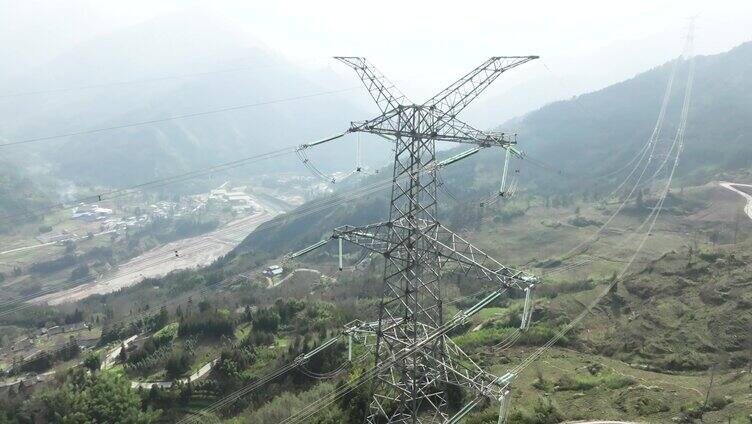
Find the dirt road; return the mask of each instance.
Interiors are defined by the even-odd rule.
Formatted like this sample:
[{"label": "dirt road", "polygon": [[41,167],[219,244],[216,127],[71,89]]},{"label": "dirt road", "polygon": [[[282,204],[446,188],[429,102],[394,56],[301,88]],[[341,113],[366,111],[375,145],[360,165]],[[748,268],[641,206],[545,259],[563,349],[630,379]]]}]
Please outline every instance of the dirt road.
[{"label": "dirt road", "polygon": [[214,231],[200,236],[175,241],[151,250],[121,265],[115,273],[101,277],[96,281],[34,299],[33,303],[47,303],[52,305],[80,300],[94,294],[102,294],[112,292],[136,284],[145,278],[162,276],[172,271],[209,265],[217,258],[227,253],[236,246],[252,231],[261,224],[271,219],[282,211],[274,205],[260,202],[263,209],[250,215],[229,223]]},{"label": "dirt road", "polygon": [[[49,242],[47,243],[43,243],[27,246],[20,247],[4,251],[0,251],[0,255],[8,254],[45,247],[59,245],[58,242]],[[95,233],[91,236],[95,237],[110,234],[116,231],[112,230],[108,230],[103,232]],[[70,238],[69,240],[74,241],[80,240],[88,237],[88,234],[83,236],[75,237]]]},{"label": "dirt road", "polygon": [[138,335],[134,335],[125,340],[122,341],[122,343],[106,354],[100,368],[103,369],[107,369],[114,365],[120,354],[123,346],[127,349],[131,342],[132,342],[138,338]]},{"label": "dirt road", "polygon": [[[185,378],[177,380],[183,384],[187,384],[190,382],[194,382],[210,372],[213,367],[219,361],[219,357],[207,363],[193,374]],[[138,388],[150,389],[154,386],[161,388],[168,388],[173,385],[173,381],[145,382],[131,381],[131,387],[135,389]]]},{"label": "dirt road", "polygon": [[727,182],[720,182],[719,184],[723,187],[733,191],[737,193],[746,199],[747,203],[745,206],[744,210],[748,217],[752,220],[752,195],[745,192],[736,188],[735,186],[743,187],[752,188],[752,185],[748,184],[742,184]]}]

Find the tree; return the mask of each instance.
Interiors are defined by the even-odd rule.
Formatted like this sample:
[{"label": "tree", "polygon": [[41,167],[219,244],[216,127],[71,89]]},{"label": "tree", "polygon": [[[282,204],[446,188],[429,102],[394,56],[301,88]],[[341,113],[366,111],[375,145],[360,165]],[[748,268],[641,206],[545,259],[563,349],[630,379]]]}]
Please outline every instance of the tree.
[{"label": "tree", "polygon": [[166,363],[165,368],[166,376],[170,379],[176,379],[188,371],[193,361],[192,356],[188,352],[181,350],[175,350],[170,355]]},{"label": "tree", "polygon": [[163,305],[160,309],[158,314],[154,318],[152,327],[155,331],[160,329],[169,323],[169,314],[165,305]]},{"label": "tree", "polygon": [[80,265],[73,269],[71,273],[70,280],[73,281],[78,281],[86,279],[90,276],[90,269],[86,263]]},{"label": "tree", "polygon": [[68,341],[64,347],[58,352],[56,356],[60,359],[66,361],[64,360],[69,360],[77,356],[80,352],[80,348],[77,341],[73,335],[70,335]]},{"label": "tree", "polygon": [[125,363],[127,360],[128,356],[126,346],[121,341],[121,344],[120,351],[118,356],[121,363]]},{"label": "tree", "polygon": [[27,404],[25,413],[32,418],[31,422],[40,422],[73,424],[94,423],[113,423],[146,424],[155,422],[160,412],[150,411],[141,411],[141,401],[137,393],[132,390],[128,381],[124,378],[113,373],[105,372],[94,374],[88,374],[82,369],[75,369],[66,376],[63,384],[60,388],[43,392]]},{"label": "tree", "polygon": [[279,314],[275,310],[265,308],[258,311],[253,318],[253,323],[254,329],[269,333],[276,333],[280,323],[280,318]]},{"label": "tree", "polygon": [[82,364],[93,373],[100,369],[101,365],[101,361],[98,354],[94,352],[90,352],[85,358]]}]

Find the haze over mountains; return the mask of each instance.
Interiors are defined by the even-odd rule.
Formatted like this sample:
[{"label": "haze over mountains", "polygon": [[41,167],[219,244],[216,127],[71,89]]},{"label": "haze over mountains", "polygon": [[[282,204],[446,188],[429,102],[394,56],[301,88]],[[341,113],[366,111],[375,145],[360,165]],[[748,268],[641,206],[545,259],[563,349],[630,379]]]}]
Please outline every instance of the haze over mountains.
[{"label": "haze over mountains", "polygon": [[[561,169],[585,178],[607,173],[620,167],[629,161],[650,136],[657,117],[665,87],[671,71],[671,62],[638,75],[631,79],[595,92],[582,95],[572,100],[557,102],[502,126],[519,132],[522,147],[533,157],[554,164]],[[685,151],[678,173],[699,179],[710,177],[721,170],[731,171],[752,165],[752,42],[747,42],[725,53],[697,58],[696,74],[686,137]],[[687,74],[687,63],[682,61],[679,66],[661,138],[673,139],[680,115],[683,90]]]},{"label": "haze over mountains", "polygon": [[[78,184],[120,187],[310,141],[343,131],[352,120],[366,119],[375,113],[375,107],[362,102],[366,96],[356,77],[344,78],[330,69],[313,72],[297,67],[240,31],[229,29],[225,23],[181,14],[156,19],[97,38],[61,54],[52,63],[11,79],[0,100],[1,128],[7,142],[151,120],[242,105],[271,102],[232,111],[41,142],[7,149],[5,159],[15,163],[26,176],[51,176]],[[533,158],[545,161],[577,178],[603,174],[628,161],[651,133],[671,66],[670,62],[607,88],[548,105],[502,124],[515,101],[500,96],[484,101],[484,118],[505,130],[519,133],[520,146]],[[696,86],[687,137],[687,146],[680,173],[691,168],[696,177],[706,177],[721,167],[731,169],[750,165],[750,123],[752,46],[749,42],[727,53],[698,58]],[[330,171],[352,169],[354,158],[354,135],[311,152],[315,164]],[[241,168],[236,172],[305,171],[294,154]],[[671,138],[677,121],[686,66],[680,64],[663,136]],[[363,155],[368,165],[377,166],[389,161],[388,145],[378,142],[366,142]],[[497,170],[500,162],[498,155],[482,154],[477,164],[459,164],[456,170],[446,170],[449,176],[465,173],[467,169]],[[530,169],[529,178],[543,187],[561,179]],[[488,178],[477,179],[485,191]],[[143,80],[147,82],[122,84],[111,83]],[[511,72],[525,72],[524,66]]]},{"label": "haze over mountains", "polygon": [[[14,149],[15,158],[27,167],[53,161],[49,169],[62,177],[81,183],[120,186],[310,141],[344,131],[353,119],[364,119],[370,114],[348,99],[350,93],[341,89],[358,88],[355,80],[341,81],[332,73],[311,73],[298,68],[243,34],[220,25],[210,19],[197,21],[193,15],[178,15],[154,20],[91,41],[60,55],[54,62],[18,78],[0,101],[3,135],[11,141],[150,120],[256,103],[272,103],[203,116],[37,143],[25,149]],[[326,150],[328,166],[337,170],[353,164],[354,148]],[[252,171],[289,170],[298,161],[292,156],[284,160],[268,163]],[[148,80],[144,83],[96,86],[107,82]],[[49,89],[89,87],[90,88],[37,93]],[[208,73],[192,77],[178,77],[197,73]],[[185,40],[191,33],[200,34],[192,39]],[[279,101],[307,96],[294,101]],[[379,150],[371,147],[365,154]]]}]

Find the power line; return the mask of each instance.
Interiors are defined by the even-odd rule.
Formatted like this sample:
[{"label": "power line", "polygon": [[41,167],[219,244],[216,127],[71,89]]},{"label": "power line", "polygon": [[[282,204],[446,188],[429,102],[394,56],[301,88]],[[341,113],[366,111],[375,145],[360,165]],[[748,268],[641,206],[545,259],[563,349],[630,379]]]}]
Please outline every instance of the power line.
[{"label": "power line", "polygon": [[[289,219],[301,218],[328,208],[372,194],[391,186],[392,180],[387,179],[371,183],[354,190],[336,195],[319,202],[314,202],[306,208],[302,207],[289,214],[282,215],[280,219],[269,221],[265,225],[254,230],[255,233],[262,233],[283,224]],[[202,287],[197,294],[202,296],[208,293],[210,289],[222,286],[233,281],[232,279],[243,274],[239,273],[220,281]],[[11,309],[0,312],[0,318],[17,313],[35,305],[31,303],[23,303]],[[144,311],[134,316],[123,317],[119,320],[111,321],[110,324],[121,322],[130,322],[149,315],[153,311]],[[170,257],[124,275],[132,274],[174,259]],[[55,290],[46,290],[41,293],[37,292],[20,302],[27,301],[44,295]],[[172,299],[155,306],[156,309],[176,303],[179,299]],[[64,346],[45,352],[50,355],[63,350]],[[123,276],[119,275],[97,283],[101,284]],[[422,168],[419,172],[428,172],[433,166]],[[23,364],[31,361],[35,358],[28,359],[16,364]],[[195,244],[187,246],[187,248],[202,244],[202,241]]]},{"label": "power line", "polygon": [[170,75],[121,81],[117,81],[98,83],[70,87],[56,88],[10,93],[0,94],[0,99],[37,95],[77,91],[116,86],[134,85],[169,80],[183,79],[197,77],[226,73],[230,73],[256,69],[263,69],[282,65],[268,65],[266,66],[252,66],[229,68],[200,72],[184,74]]},{"label": "power line", "polygon": [[[253,231],[257,234],[272,229],[285,223],[289,220],[304,217],[340,204],[354,200],[367,195],[376,193],[392,184],[391,178],[386,180],[377,181],[348,192],[337,194],[318,202],[312,202],[305,207],[299,208],[292,212],[281,215],[265,223],[261,226]],[[0,305],[1,306],[8,305],[18,302],[27,302],[57,291],[57,288],[52,288],[33,293],[25,298],[13,300]],[[105,280],[97,282],[101,284],[126,275],[130,275],[169,261],[173,260],[172,256],[123,275],[117,275]],[[24,303],[10,310],[0,312],[0,318],[33,306],[31,303]],[[183,247],[183,251],[206,243],[202,240]],[[74,284],[83,280],[74,280],[66,285]]]},{"label": "power line", "polygon": [[181,182],[217,172],[222,172],[252,163],[281,156],[295,151],[295,147],[288,147],[267,152],[190,171],[166,177],[155,179],[124,188],[111,190],[83,197],[67,202],[61,202],[41,208],[37,208],[18,213],[0,216],[0,222],[6,222],[14,218],[25,216],[36,213],[66,208],[74,204],[96,202],[117,198],[136,193],[148,188],[157,188],[176,183]]},{"label": "power line", "polygon": [[168,117],[134,122],[110,126],[70,132],[59,134],[13,141],[0,144],[0,148],[54,140],[70,137],[93,134],[134,127],[144,126],[176,120],[205,116],[250,108],[296,101],[316,97],[336,94],[354,90],[357,87],[350,87],[341,89],[324,91],[310,94],[283,98],[259,102],[226,107],[191,113],[170,116]]},{"label": "power line", "polygon": [[[649,236],[652,232],[663,207],[664,202],[667,197],[684,145],[685,132],[688,118],[689,108],[694,83],[695,61],[691,57],[689,71],[686,84],[679,125],[672,146],[677,146],[673,165],[668,176],[667,181],[659,199],[649,215],[640,227],[650,222],[649,226],[633,255],[616,278],[592,301],[587,306],[579,315],[563,328],[546,343],[535,351],[521,363],[514,368],[512,372],[518,374],[543,354],[549,348],[568,332],[581,322],[600,301],[612,290],[616,283],[623,278],[644,246]],[[691,26],[687,41],[687,46],[685,53],[689,52],[691,48],[693,28]]]}]

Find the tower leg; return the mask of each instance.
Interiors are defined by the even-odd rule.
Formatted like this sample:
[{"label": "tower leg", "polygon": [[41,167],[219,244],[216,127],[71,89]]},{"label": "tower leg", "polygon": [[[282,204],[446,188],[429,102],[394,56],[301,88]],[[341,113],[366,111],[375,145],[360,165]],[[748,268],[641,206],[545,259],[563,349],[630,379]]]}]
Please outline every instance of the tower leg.
[{"label": "tower leg", "polygon": [[507,424],[507,418],[509,410],[509,406],[511,399],[510,392],[507,390],[499,399],[500,404],[499,409],[499,415],[498,419],[497,424]]}]

